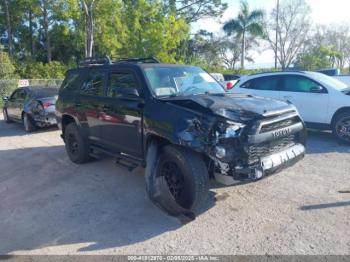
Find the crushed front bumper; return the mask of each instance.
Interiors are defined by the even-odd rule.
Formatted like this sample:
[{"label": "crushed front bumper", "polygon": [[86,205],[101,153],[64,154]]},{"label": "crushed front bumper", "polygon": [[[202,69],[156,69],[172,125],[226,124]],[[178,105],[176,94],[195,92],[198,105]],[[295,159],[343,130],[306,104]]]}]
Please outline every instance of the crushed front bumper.
[{"label": "crushed front bumper", "polygon": [[284,168],[288,167],[294,164],[304,157],[305,151],[304,145],[300,144],[296,144],[284,150],[267,156],[261,157],[259,163],[252,166],[244,167],[238,166],[234,168],[234,176],[231,176],[218,173],[214,173],[215,178],[218,182],[226,185],[230,185],[242,182],[249,181],[253,181],[258,180],[265,176]]}]

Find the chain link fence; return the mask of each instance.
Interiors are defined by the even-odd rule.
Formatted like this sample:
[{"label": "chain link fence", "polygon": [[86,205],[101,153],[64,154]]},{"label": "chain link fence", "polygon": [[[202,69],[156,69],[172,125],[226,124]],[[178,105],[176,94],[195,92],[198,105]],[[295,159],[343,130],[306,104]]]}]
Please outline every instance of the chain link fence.
[{"label": "chain link fence", "polygon": [[31,86],[43,86],[47,87],[54,86],[60,86],[63,80],[61,79],[30,79],[26,80],[12,79],[1,79],[0,82],[0,106],[1,108],[3,104],[3,100],[2,97],[5,96],[9,96],[14,90],[20,86],[21,82],[26,82]]}]

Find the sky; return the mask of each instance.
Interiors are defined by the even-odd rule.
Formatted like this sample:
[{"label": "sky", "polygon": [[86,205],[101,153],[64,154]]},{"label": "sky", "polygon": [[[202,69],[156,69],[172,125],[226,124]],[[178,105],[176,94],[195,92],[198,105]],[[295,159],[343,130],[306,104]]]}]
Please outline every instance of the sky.
[{"label": "sky", "polygon": [[[310,14],[314,24],[333,24],[350,23],[350,0],[305,0],[310,6],[312,10]],[[192,31],[195,32],[200,29],[202,29],[219,34],[223,34],[222,27],[222,23],[237,16],[240,4],[240,0],[223,0],[228,4],[228,8],[220,19],[203,19],[192,26]],[[262,47],[261,53],[255,52],[252,54],[255,60],[254,64],[247,63],[247,67],[266,67],[273,66],[274,62],[274,55],[272,51],[264,51]],[[247,0],[251,9],[263,9],[267,14],[275,7],[277,0]]]}]

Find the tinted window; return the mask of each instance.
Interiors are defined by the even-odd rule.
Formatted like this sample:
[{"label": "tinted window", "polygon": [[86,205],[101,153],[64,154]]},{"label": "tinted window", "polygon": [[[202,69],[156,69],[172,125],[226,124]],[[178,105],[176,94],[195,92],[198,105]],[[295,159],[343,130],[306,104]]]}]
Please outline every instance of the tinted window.
[{"label": "tinted window", "polygon": [[12,94],[11,99],[20,100],[24,100],[26,96],[26,92],[22,89],[20,89],[16,91]]},{"label": "tinted window", "polygon": [[78,81],[77,81],[79,77],[79,73],[77,72],[68,72],[66,75],[65,79],[62,84],[61,88],[63,89],[72,90],[77,89],[79,86],[77,84]]},{"label": "tinted window", "polygon": [[241,86],[241,88],[253,89],[258,90],[271,90],[275,91],[279,89],[278,87],[279,83],[279,77],[275,76],[271,76],[269,77],[262,77],[258,78],[248,81]]},{"label": "tinted window", "polygon": [[57,95],[58,93],[58,89],[56,88],[44,88],[40,89],[33,89],[32,92],[32,96],[36,98],[52,97]]},{"label": "tinted window", "polygon": [[133,74],[131,73],[111,73],[109,76],[108,92],[108,96],[111,97],[116,97],[118,94],[118,90],[125,88],[137,88],[137,83],[135,78]]},{"label": "tinted window", "polygon": [[320,85],[318,84],[310,79],[309,79],[305,77],[293,75],[287,75],[283,77],[283,91],[298,92],[311,92],[311,90],[314,86],[315,87]]},{"label": "tinted window", "polygon": [[97,96],[103,96],[103,87],[104,73],[102,72],[95,71],[91,71],[88,76],[83,83],[81,87],[80,93],[84,95]]}]

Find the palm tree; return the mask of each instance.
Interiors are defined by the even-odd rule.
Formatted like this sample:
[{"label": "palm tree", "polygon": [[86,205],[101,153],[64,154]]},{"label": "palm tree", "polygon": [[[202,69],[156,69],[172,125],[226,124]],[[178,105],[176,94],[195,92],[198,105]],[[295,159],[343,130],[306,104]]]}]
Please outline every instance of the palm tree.
[{"label": "palm tree", "polygon": [[236,34],[241,40],[241,68],[244,68],[244,64],[246,47],[246,40],[248,32],[251,36],[256,36],[263,35],[263,23],[262,21],[264,17],[264,11],[260,10],[254,10],[250,12],[248,3],[245,1],[241,1],[241,6],[240,11],[238,15],[235,19],[230,20],[224,24],[223,29],[229,36],[233,33],[237,33]]}]

